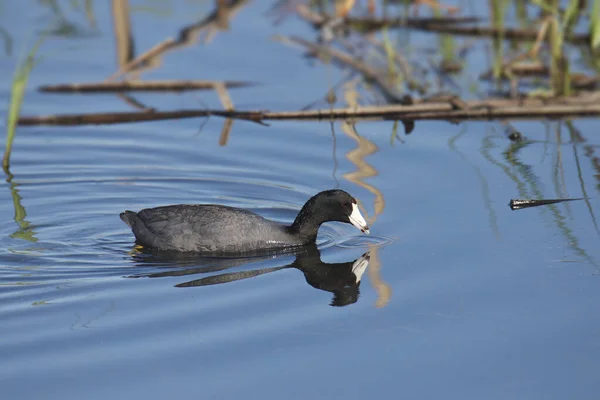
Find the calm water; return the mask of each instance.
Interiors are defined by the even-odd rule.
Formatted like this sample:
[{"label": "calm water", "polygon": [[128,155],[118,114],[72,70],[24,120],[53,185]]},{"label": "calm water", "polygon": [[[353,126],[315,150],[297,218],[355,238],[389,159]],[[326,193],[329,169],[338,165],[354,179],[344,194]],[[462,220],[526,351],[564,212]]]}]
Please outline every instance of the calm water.
[{"label": "calm water", "polygon": [[[276,122],[267,127],[236,121],[226,146],[218,145],[223,121],[213,117],[202,128],[200,119],[105,126],[19,128],[12,157],[12,178],[0,192],[0,383],[4,399],[209,398],[389,398],[533,399],[596,398],[600,387],[600,305],[598,203],[600,153],[597,120],[576,120],[569,126],[555,122],[514,122],[530,141],[517,148],[505,138],[501,123],[418,123],[413,134],[391,143],[392,122],[360,123],[355,130],[341,123]],[[209,259],[161,259],[134,252],[132,234],[117,216],[122,210],[177,203],[214,202],[248,208],[279,221],[290,222],[306,199],[317,191],[338,186],[359,198],[372,223],[370,238],[348,225],[328,224],[320,232],[319,247],[308,254],[229,261]],[[209,46],[196,44],[163,57],[161,66],[143,75],[146,79],[226,79],[262,82],[262,86],[230,91],[234,104],[242,108],[298,109],[320,97],[345,74],[336,68],[306,62],[299,51],[269,39],[274,33],[314,36],[305,24],[292,18],[276,28],[265,14],[267,3],[246,7],[233,21],[231,31],[218,34]],[[22,114],[37,114],[132,110],[115,95],[54,95],[35,92],[40,84],[103,80],[116,70],[109,3],[95,2],[96,29],[90,28],[82,11],[60,2],[65,17],[77,30],[76,34],[50,37],[40,50],[43,57],[32,73]],[[136,48],[142,52],[206,13],[211,4],[183,2],[135,2],[132,12]],[[12,54],[2,57],[1,98],[8,99],[12,73],[20,52],[32,45],[33,32],[57,20],[50,10],[36,3],[2,2],[0,25],[13,37]],[[157,94],[134,95],[138,100],[163,109],[220,105],[214,92],[179,95]],[[591,200],[513,212],[506,205],[511,198],[584,197]],[[472,53],[471,70],[458,77],[462,83],[486,68],[485,55]],[[355,267],[365,269],[359,287],[339,289]],[[429,46],[430,36],[413,34],[412,46]],[[573,141],[575,128],[586,141]]]}]

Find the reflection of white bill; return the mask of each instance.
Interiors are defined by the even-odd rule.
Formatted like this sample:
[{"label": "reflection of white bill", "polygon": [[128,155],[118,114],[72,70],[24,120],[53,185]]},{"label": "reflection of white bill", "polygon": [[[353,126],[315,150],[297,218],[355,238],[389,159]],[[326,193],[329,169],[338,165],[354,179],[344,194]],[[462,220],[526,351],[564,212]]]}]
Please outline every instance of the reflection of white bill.
[{"label": "reflection of white bill", "polygon": [[356,277],[356,283],[360,282],[363,274],[366,270],[369,264],[370,258],[370,257],[369,253],[365,253],[353,263],[352,270],[353,273]]},{"label": "reflection of white bill", "polygon": [[359,208],[358,208],[357,204],[353,204],[352,207],[352,212],[350,216],[349,215],[349,220],[351,224],[363,232],[363,233],[368,234],[370,233],[367,222],[365,220],[360,212]]}]

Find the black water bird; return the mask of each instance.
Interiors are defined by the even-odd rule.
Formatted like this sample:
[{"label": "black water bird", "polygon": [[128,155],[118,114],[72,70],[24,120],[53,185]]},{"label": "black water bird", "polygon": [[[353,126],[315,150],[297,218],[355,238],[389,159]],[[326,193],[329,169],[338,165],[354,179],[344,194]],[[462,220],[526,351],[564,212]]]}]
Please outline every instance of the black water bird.
[{"label": "black water bird", "polygon": [[320,225],[329,221],[337,221],[352,224],[364,233],[369,234],[368,225],[359,210],[356,199],[343,190],[328,190],[319,193],[309,199],[302,208],[293,223],[288,226],[265,218],[248,210],[221,205],[209,204],[187,205],[175,205],[144,209],[138,212],[126,211],[120,214],[121,219],[130,226],[139,244],[151,249],[173,251],[218,254],[238,254],[306,245],[315,242]]}]

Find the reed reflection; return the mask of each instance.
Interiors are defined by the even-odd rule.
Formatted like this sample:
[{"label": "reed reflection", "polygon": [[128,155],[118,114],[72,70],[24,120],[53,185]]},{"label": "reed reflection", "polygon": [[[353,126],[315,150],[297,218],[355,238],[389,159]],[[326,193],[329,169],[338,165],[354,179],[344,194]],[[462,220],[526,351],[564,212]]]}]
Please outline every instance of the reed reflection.
[{"label": "reed reflection", "polygon": [[369,264],[371,256],[369,250],[353,261],[337,263],[326,263],[321,260],[321,253],[316,245],[309,245],[295,250],[277,254],[272,253],[266,256],[252,256],[232,259],[228,258],[203,257],[186,254],[166,253],[154,254],[141,252],[132,256],[142,266],[160,264],[184,266],[196,265],[190,268],[169,270],[161,272],[134,276],[154,278],[196,275],[222,271],[254,262],[266,260],[270,258],[281,258],[286,255],[292,255],[296,258],[290,263],[271,267],[217,274],[176,284],[175,287],[184,288],[216,285],[243,280],[279,271],[295,269],[303,273],[306,282],[314,288],[332,293],[331,306],[340,307],[356,303],[360,295],[360,287],[361,279]]},{"label": "reed reflection", "polygon": [[6,175],[6,181],[9,185],[14,207],[14,222],[18,225],[18,229],[14,233],[10,235],[10,238],[26,240],[32,242],[37,242],[36,234],[32,225],[26,220],[27,214],[25,207],[21,204],[22,198],[18,191],[19,184],[15,182],[13,174],[6,167],[4,171]]},{"label": "reed reflection", "polygon": [[[355,125],[348,122],[343,122],[341,128],[345,135],[352,139],[356,142],[356,148],[347,152],[346,157],[352,164],[356,166],[356,170],[343,175],[343,178],[371,192],[375,197],[373,202],[374,214],[367,218],[368,224],[373,225],[378,216],[382,214],[385,208],[385,200],[382,191],[374,185],[365,182],[365,179],[378,175],[378,170],[366,161],[366,157],[376,154],[379,150],[378,146],[367,138],[360,136],[357,131]],[[370,249],[372,257],[371,264],[369,271],[369,278],[372,285],[377,293],[376,307],[381,308],[388,304],[392,294],[391,288],[381,277],[381,266],[378,256],[378,248],[372,245]],[[355,82],[350,82],[344,86],[344,97],[349,107],[359,107],[358,101],[358,94],[356,90]]]}]

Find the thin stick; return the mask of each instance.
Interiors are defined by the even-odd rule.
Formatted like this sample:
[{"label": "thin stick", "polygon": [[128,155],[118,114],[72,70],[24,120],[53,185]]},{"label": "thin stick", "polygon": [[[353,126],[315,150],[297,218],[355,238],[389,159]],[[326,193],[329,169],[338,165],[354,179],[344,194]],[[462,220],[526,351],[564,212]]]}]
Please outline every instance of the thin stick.
[{"label": "thin stick", "polygon": [[227,88],[236,88],[254,85],[252,82],[234,81],[225,81],[185,80],[163,80],[161,81],[136,81],[102,82],[76,83],[69,84],[47,85],[40,86],[38,90],[42,92],[68,93],[75,92],[95,93],[102,92],[146,91],[184,91],[214,89],[218,85],[223,85]]},{"label": "thin stick", "polygon": [[381,107],[370,107],[280,112],[221,110],[183,110],[155,112],[128,112],[21,117],[18,121],[19,125],[70,125],[126,123],[147,121],[203,117],[214,115],[229,118],[240,119],[260,123],[267,120],[322,120],[373,119],[432,120],[501,119],[512,118],[527,119],[600,116],[600,105],[597,100],[597,96],[587,96],[583,99],[568,98],[545,102],[537,99],[513,100],[503,99],[465,102],[465,108],[457,108],[451,102],[441,103],[424,103],[406,106],[402,105],[393,105]]}]

